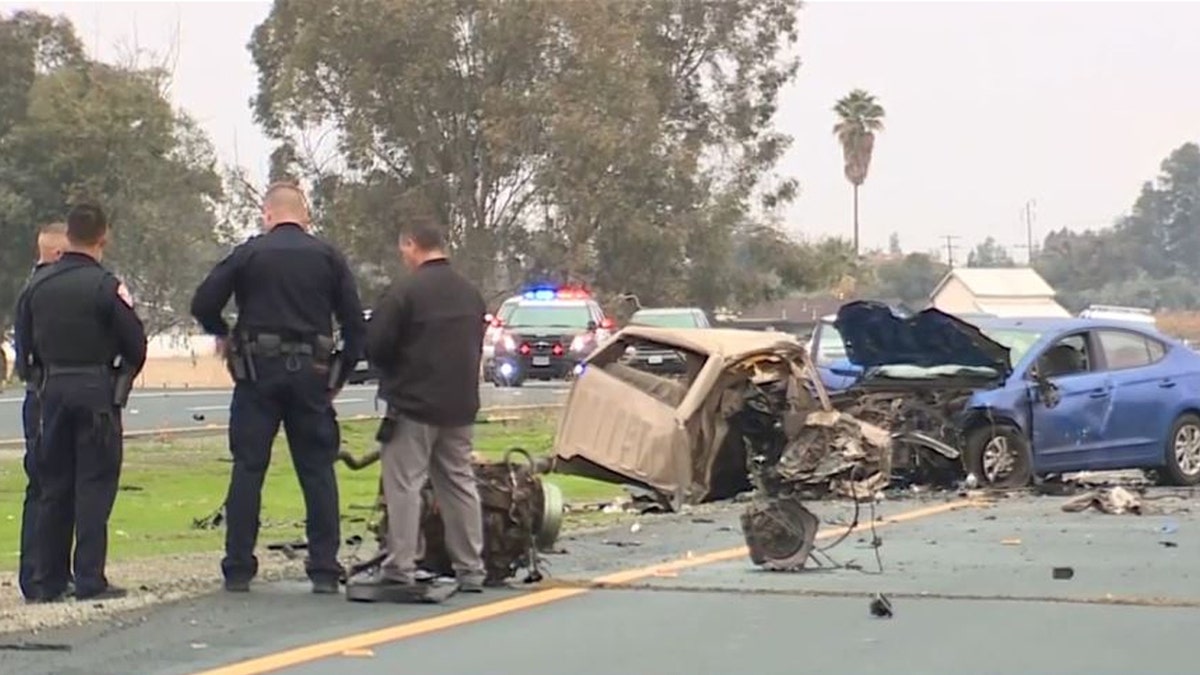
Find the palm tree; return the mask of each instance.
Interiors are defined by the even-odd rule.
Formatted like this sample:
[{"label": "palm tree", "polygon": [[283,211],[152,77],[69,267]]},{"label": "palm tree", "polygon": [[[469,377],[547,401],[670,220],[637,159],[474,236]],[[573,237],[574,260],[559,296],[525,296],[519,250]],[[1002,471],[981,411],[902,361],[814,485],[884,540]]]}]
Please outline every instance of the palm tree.
[{"label": "palm tree", "polygon": [[837,102],[833,110],[840,119],[833,129],[843,149],[845,177],[853,185],[854,213],[854,250],[857,257],[859,250],[858,191],[867,176],[876,133],[884,129],[885,110],[876,100],[874,96],[861,89],[856,89]]}]

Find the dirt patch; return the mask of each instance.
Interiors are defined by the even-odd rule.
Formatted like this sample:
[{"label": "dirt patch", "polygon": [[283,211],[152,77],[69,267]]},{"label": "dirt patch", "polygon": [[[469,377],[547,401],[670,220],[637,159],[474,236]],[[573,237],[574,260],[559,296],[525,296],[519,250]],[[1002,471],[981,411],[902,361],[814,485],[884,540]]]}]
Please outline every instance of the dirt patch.
[{"label": "dirt patch", "polygon": [[223,360],[213,354],[204,356],[160,358],[148,359],[144,368],[135,385],[139,388],[147,389],[228,388],[232,386],[232,381]]},{"label": "dirt patch", "polygon": [[[108,576],[113,584],[130,590],[130,596],[116,601],[92,602],[79,602],[72,600],[54,604],[25,605],[16,586],[15,574],[10,572],[0,575],[0,634],[43,630],[56,627],[82,624],[93,620],[216,591],[220,588],[221,578],[219,563],[221,555],[216,552],[197,554],[147,558],[113,563],[108,566]],[[303,560],[289,560],[281,555],[260,551],[260,580],[304,579]]]}]

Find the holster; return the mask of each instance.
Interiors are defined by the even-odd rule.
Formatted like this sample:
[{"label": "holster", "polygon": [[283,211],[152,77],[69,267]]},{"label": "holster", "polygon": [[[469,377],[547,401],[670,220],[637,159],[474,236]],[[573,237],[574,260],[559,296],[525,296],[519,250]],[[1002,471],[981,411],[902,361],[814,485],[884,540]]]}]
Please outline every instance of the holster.
[{"label": "holster", "polygon": [[241,337],[229,336],[226,346],[226,366],[235,382],[253,382],[257,380],[257,376],[252,359],[246,348],[244,341]]},{"label": "holster", "polygon": [[113,392],[113,404],[119,408],[124,408],[128,401],[133,384],[133,374],[131,370],[124,368],[119,368],[115,374]]},{"label": "holster", "polygon": [[385,444],[391,441],[396,432],[397,420],[390,412],[381,419],[381,421],[374,439],[381,444]]}]

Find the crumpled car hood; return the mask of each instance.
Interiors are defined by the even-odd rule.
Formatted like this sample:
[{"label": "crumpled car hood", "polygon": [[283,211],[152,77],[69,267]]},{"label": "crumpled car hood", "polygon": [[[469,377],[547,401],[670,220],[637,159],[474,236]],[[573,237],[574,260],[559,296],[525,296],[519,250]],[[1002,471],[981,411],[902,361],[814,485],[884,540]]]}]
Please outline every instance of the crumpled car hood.
[{"label": "crumpled car hood", "polygon": [[888,304],[872,301],[855,301],[842,306],[837,313],[834,325],[841,335],[850,361],[867,369],[884,366],[911,365],[927,368],[948,365],[991,368],[1006,377],[1011,371],[1009,349],[984,335],[979,328],[934,308],[929,308],[909,317],[898,315]]}]

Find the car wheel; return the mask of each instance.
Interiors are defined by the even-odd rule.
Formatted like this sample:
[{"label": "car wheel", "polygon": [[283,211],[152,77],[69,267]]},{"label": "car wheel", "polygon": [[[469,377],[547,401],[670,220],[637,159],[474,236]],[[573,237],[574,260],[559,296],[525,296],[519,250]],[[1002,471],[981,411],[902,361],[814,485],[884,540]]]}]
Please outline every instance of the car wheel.
[{"label": "car wheel", "polygon": [[1180,416],[1173,425],[1166,442],[1164,467],[1161,475],[1166,483],[1178,486],[1190,486],[1200,484],[1200,417],[1194,414],[1188,413]]},{"label": "car wheel", "polygon": [[981,485],[1004,488],[1015,488],[1027,486],[1032,477],[1032,459],[1030,445],[1022,432],[1014,426],[1005,424],[995,424],[979,428],[968,434],[963,460],[966,471],[975,475]]}]

